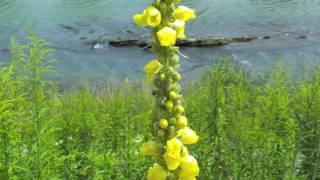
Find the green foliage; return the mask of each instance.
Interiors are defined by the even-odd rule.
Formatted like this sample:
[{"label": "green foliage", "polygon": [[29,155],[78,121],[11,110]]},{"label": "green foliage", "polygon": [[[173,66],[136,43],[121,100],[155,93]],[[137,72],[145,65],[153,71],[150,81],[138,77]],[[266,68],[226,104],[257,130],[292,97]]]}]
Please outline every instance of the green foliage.
[{"label": "green foliage", "polygon": [[[48,81],[46,77],[54,72],[53,67],[52,50],[48,49],[42,39],[30,32],[28,44],[20,45],[11,39],[12,62],[8,67],[0,68],[0,179],[121,179],[145,179],[147,170],[152,165],[152,160],[140,156],[138,150],[140,145],[151,138],[152,116],[153,99],[150,90],[142,83],[114,83],[99,87],[83,81],[71,89],[60,92],[54,82]],[[184,94],[188,117],[192,122],[192,128],[196,130],[201,138],[197,145],[191,146],[190,150],[198,160],[201,171],[199,179],[320,179],[320,67],[314,69],[310,76],[294,82],[280,65],[267,76],[257,76],[251,74],[240,66],[227,60],[222,61],[206,71],[202,80],[188,85]]]}]

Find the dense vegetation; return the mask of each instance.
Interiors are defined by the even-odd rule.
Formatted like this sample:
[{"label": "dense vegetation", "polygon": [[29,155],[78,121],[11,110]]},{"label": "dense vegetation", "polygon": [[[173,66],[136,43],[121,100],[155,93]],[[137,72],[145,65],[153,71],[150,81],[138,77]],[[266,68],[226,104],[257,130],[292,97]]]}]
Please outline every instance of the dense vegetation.
[{"label": "dense vegetation", "polygon": [[[43,40],[31,33],[29,36],[30,42],[24,45],[19,45],[12,39],[11,44],[12,59],[10,65],[0,68],[0,179],[144,179],[152,161],[139,155],[138,150],[140,145],[151,138],[151,112],[153,101],[150,91],[143,83],[114,83],[103,87],[99,87],[84,83],[61,92],[55,82],[48,81],[46,76],[54,72],[52,54]],[[190,150],[198,160],[201,171],[198,179],[320,179],[320,67],[316,67],[310,75],[295,82],[281,67],[264,76],[257,76],[246,71],[239,66],[223,60],[205,72],[202,80],[188,85],[185,92],[187,115],[192,121],[192,128],[196,130],[201,138],[197,145],[192,146]]]}]

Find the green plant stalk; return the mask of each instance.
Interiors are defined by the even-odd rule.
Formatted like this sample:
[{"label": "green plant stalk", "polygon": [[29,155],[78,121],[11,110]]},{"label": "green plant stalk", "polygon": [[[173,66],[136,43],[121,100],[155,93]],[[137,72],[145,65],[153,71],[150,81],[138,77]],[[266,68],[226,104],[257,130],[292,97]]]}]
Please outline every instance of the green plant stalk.
[{"label": "green plant stalk", "polygon": [[[153,36],[154,42],[152,45],[153,52],[155,53],[156,57],[162,65],[162,69],[156,76],[154,80],[153,84],[155,88],[154,90],[157,94],[156,99],[156,105],[154,113],[154,135],[156,139],[161,145],[161,154],[164,154],[165,150],[166,142],[171,139],[175,137],[176,133],[176,128],[174,123],[169,126],[168,130],[164,130],[159,127],[159,120],[162,118],[169,119],[176,116],[173,111],[166,108],[166,103],[169,99],[167,98],[170,91],[180,92],[178,81],[180,80],[179,76],[181,75],[177,73],[179,64],[177,63],[179,60],[179,56],[175,55],[178,49],[177,47],[167,47],[161,46],[157,36],[157,32],[162,28],[167,26],[172,28],[172,20],[168,17],[173,17],[174,7],[173,3],[169,4],[169,5],[164,2],[166,1],[155,1],[154,6],[159,10],[162,15],[161,25],[153,30]],[[167,167],[161,155],[157,159],[158,163],[164,167]],[[175,107],[182,104],[181,99],[175,102]],[[173,8],[172,9],[171,13],[167,13],[169,8]],[[170,177],[174,179],[178,177]],[[173,64],[171,61],[174,59]]]}]

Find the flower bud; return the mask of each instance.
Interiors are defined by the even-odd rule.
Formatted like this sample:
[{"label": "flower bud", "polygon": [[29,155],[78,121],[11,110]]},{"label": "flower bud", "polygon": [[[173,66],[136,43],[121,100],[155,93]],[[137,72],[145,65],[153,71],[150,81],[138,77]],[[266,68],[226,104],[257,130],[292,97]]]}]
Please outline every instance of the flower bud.
[{"label": "flower bud", "polygon": [[175,65],[179,63],[179,58],[180,60],[179,56],[175,54],[176,55],[173,55],[170,59],[170,63],[171,65]]},{"label": "flower bud", "polygon": [[177,93],[173,91],[170,91],[169,94],[169,98],[172,100],[176,100],[178,97]]},{"label": "flower bud", "polygon": [[188,123],[188,121],[186,117],[184,116],[178,116],[177,119],[177,124],[176,124],[178,128],[182,129],[183,128],[187,127]]},{"label": "flower bud", "polygon": [[173,102],[170,100],[168,101],[167,101],[165,105],[168,110],[172,110],[174,106]]},{"label": "flower bud", "polygon": [[180,114],[185,112],[185,110],[183,106],[179,105],[176,110],[177,113],[181,113]]},{"label": "flower bud", "polygon": [[177,122],[176,118],[173,117],[169,119],[169,124],[172,125],[176,125],[176,120]]},{"label": "flower bud", "polygon": [[164,129],[166,129],[168,126],[168,121],[165,119],[160,119],[159,124],[160,127]]}]

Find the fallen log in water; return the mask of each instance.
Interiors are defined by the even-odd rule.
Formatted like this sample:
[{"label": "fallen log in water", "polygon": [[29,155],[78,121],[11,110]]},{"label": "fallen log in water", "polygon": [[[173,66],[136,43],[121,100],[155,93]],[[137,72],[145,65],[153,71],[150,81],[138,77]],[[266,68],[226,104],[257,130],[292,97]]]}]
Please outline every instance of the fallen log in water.
[{"label": "fallen log in water", "polygon": [[[237,42],[248,42],[257,39],[267,39],[270,37],[266,36],[264,37],[248,36],[240,36],[242,37],[224,38],[215,37],[199,38],[189,38],[178,40],[177,39],[176,45],[179,46],[184,47],[188,46],[193,47],[217,46],[221,46]],[[141,47],[145,47],[149,45],[150,41],[146,40],[124,40],[118,39],[120,40],[109,40],[109,44],[113,46],[131,46],[133,45]]]}]

